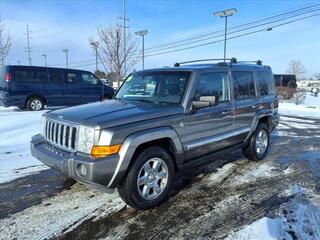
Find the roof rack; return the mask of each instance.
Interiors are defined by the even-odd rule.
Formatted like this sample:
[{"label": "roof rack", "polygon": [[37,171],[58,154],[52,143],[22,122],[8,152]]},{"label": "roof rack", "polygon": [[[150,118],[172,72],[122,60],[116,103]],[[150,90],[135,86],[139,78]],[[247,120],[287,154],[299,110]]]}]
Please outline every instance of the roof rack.
[{"label": "roof rack", "polygon": [[[174,67],[178,67],[182,64],[192,63],[196,62],[213,61],[222,61],[229,60],[230,62],[230,64],[245,63],[245,62],[250,63],[256,63],[258,65],[262,65],[262,61],[261,60],[253,61],[237,61],[237,58],[233,57],[232,58],[228,58],[226,59],[222,58],[212,59],[202,59],[189,61],[181,62],[176,62],[174,65]],[[225,63],[224,61],[223,63]]]}]

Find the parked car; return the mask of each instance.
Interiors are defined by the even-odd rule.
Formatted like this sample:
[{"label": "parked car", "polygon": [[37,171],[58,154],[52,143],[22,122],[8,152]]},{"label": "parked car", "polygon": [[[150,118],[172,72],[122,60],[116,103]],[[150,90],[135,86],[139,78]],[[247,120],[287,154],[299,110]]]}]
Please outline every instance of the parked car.
[{"label": "parked car", "polygon": [[277,87],[286,87],[295,88],[297,87],[296,76],[297,75],[287,74],[276,74],[274,75],[276,86]]},{"label": "parked car", "polygon": [[103,85],[99,79],[95,75],[90,72],[86,71],[71,69],[56,68],[25,66],[17,66],[9,65],[0,69],[0,105],[5,106],[17,106],[22,109],[26,109],[34,111],[43,109],[45,105],[50,106],[66,106],[75,105],[98,101],[104,98],[111,98],[114,93],[113,88]]},{"label": "parked car", "polygon": [[262,160],[266,155],[270,145],[270,134],[279,122],[278,101],[271,67],[258,64],[241,64],[232,59],[231,63],[204,64],[190,65],[174,64],[177,67],[146,70],[132,73],[122,85],[113,100],[72,107],[45,113],[42,118],[41,134],[34,136],[31,142],[32,155],[47,165],[79,181],[107,191],[117,188],[122,199],[132,207],[140,209],[152,208],[164,202],[168,197],[175,173],[206,161],[215,160],[214,156],[238,147],[242,148],[245,156],[251,160]]}]

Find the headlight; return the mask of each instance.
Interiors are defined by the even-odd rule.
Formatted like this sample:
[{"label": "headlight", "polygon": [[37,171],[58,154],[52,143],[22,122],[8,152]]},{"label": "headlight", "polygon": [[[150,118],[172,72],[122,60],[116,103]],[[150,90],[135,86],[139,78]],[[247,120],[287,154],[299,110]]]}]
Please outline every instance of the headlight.
[{"label": "headlight", "polygon": [[85,153],[90,153],[93,145],[94,136],[94,132],[95,130],[93,128],[84,126],[80,126],[79,131],[77,146],[78,151]]},{"label": "headlight", "polygon": [[47,117],[43,116],[41,118],[41,126],[40,133],[44,138],[46,134],[46,118]]}]

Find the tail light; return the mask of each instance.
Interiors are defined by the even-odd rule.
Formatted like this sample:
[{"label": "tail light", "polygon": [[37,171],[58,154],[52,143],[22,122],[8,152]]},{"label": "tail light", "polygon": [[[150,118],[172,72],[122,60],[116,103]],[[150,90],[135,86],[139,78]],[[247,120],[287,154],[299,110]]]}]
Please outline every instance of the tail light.
[{"label": "tail light", "polygon": [[8,81],[6,82],[11,81],[11,75],[8,71],[8,73],[6,73],[5,80]]}]

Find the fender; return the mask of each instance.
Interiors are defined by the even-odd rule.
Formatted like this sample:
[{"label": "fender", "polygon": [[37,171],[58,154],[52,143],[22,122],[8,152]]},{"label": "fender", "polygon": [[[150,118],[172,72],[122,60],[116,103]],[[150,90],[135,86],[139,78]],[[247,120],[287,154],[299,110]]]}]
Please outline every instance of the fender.
[{"label": "fender", "polygon": [[183,158],[183,148],[179,138],[176,132],[173,128],[169,127],[158,127],[160,128],[155,128],[141,131],[133,134],[127,137],[122,146],[119,153],[119,159],[114,173],[107,187],[112,188],[116,187],[117,183],[121,180],[128,168],[132,160],[135,151],[140,145],[151,141],[160,139],[165,138],[169,138],[173,143],[174,147],[175,159],[178,166],[182,164]]},{"label": "fender", "polygon": [[252,136],[254,133],[261,118],[265,117],[266,116],[271,116],[272,118],[273,114],[272,110],[268,109],[263,109],[259,111],[255,114],[250,130],[250,131],[248,135],[245,140],[245,143],[249,141],[249,140]]}]

